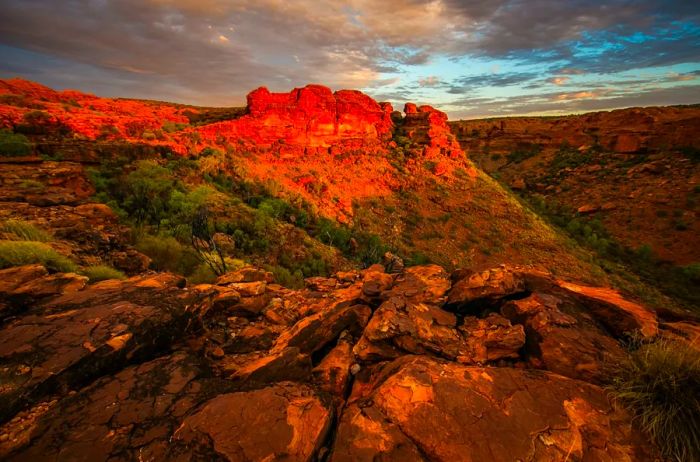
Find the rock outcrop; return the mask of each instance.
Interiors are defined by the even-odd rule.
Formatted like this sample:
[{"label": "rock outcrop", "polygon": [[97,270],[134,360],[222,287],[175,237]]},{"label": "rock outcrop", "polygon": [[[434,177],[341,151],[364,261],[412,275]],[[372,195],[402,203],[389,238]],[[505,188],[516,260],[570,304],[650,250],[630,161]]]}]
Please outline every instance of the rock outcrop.
[{"label": "rock outcrop", "polygon": [[424,146],[423,155],[428,158],[438,158],[445,156],[452,158],[458,158],[463,156],[463,151],[447,123],[447,115],[429,105],[423,105],[419,107],[412,103],[407,103],[404,108],[405,116],[401,122],[400,133],[419,145]]},{"label": "rock outcrop", "polygon": [[381,151],[390,138],[393,125],[390,118],[391,106],[382,106],[366,95],[357,91],[343,90],[333,93],[329,88],[319,85],[309,85],[302,88],[297,88],[288,93],[272,93],[263,87],[253,91],[247,97],[247,114],[237,119],[208,125],[196,130],[204,142],[214,142],[223,139],[243,145],[243,149],[278,152],[281,156],[328,153],[331,149],[342,152],[362,150]]},{"label": "rock outcrop", "polygon": [[[15,461],[49,458],[105,461],[117,458],[157,460],[389,460],[654,460],[656,451],[624,411],[612,405],[599,385],[605,378],[605,363],[627,355],[618,341],[636,333],[607,330],[607,316],[629,317],[631,302],[619,296],[606,298],[605,310],[589,309],[592,297],[600,299],[604,290],[566,284],[547,274],[520,268],[501,267],[479,274],[459,270],[451,275],[437,265],[411,267],[389,275],[378,264],[366,270],[340,273],[331,278],[310,278],[306,289],[292,291],[274,283],[269,273],[250,267],[224,275],[215,284],[186,287],[182,279],[165,273],[141,276],[124,281],[107,281],[86,287],[55,284],[49,279],[70,280],[68,275],[50,275],[35,265],[3,272],[3,300],[29,282],[45,294],[0,327],[0,373],[3,379],[0,436],[0,458]],[[656,328],[694,343],[700,327],[688,319]],[[646,310],[645,323],[628,325],[643,332],[656,315]]]}]

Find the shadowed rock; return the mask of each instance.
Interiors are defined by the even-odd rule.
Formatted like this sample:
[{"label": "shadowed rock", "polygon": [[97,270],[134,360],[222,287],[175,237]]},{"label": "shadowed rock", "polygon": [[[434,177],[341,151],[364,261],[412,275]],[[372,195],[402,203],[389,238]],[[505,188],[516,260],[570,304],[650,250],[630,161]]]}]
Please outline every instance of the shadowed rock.
[{"label": "shadowed rock", "polygon": [[126,281],[106,281],[81,291],[66,293],[47,300],[21,317],[5,325],[0,331],[0,378],[3,384],[0,390],[0,420],[5,420],[20,408],[50,393],[83,384],[105,373],[114,371],[137,357],[143,358],[154,352],[167,347],[176,339],[181,337],[191,317],[187,309],[196,302],[193,296],[172,285],[177,279],[167,274],[137,278]]}]

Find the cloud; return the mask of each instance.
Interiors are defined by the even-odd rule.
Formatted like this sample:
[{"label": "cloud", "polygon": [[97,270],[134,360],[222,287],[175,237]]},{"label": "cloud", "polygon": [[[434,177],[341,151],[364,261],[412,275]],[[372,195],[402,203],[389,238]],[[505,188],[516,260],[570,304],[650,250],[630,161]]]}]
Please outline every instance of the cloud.
[{"label": "cloud", "polygon": [[566,114],[589,111],[608,110],[616,108],[635,107],[658,105],[682,105],[694,101],[700,101],[700,85],[691,85],[682,87],[662,88],[652,88],[645,91],[634,89],[627,90],[623,89],[611,90],[603,93],[589,92],[581,92],[562,97],[563,93],[550,93],[531,95],[524,95],[507,98],[467,98],[455,101],[451,109],[454,119],[531,114]]},{"label": "cloud", "polygon": [[550,83],[559,86],[566,84],[570,79],[570,77],[564,76],[559,76],[555,77],[552,77],[546,80]]},{"label": "cloud", "polygon": [[487,87],[503,87],[521,84],[537,78],[539,74],[532,72],[513,72],[509,73],[500,73],[482,74],[462,77],[452,81],[448,93],[453,94],[461,94],[472,91],[476,89]]},{"label": "cloud", "polygon": [[[59,88],[70,86],[103,94],[168,99],[210,105],[240,104],[248,91],[263,84],[278,92],[315,81],[337,88],[383,89],[383,94],[423,99],[430,104],[437,93],[458,96],[485,88],[545,92],[553,85],[567,85],[568,95],[598,88],[577,88],[577,78],[646,68],[700,62],[700,6],[688,0],[490,0],[297,0],[292,2],[276,0],[3,0],[0,32],[0,76],[22,75]],[[680,85],[692,82],[696,73],[669,69],[666,82]],[[464,66],[465,76],[441,74],[440,59]],[[470,62],[490,63],[495,72],[472,70]]]},{"label": "cloud", "polygon": [[598,99],[605,93],[601,91],[579,91],[581,92],[568,93],[564,93],[556,95],[555,100],[560,101],[570,100],[587,99]]},{"label": "cloud", "polygon": [[441,84],[441,80],[436,76],[429,76],[418,80],[418,84],[422,87],[433,87],[437,86]]}]

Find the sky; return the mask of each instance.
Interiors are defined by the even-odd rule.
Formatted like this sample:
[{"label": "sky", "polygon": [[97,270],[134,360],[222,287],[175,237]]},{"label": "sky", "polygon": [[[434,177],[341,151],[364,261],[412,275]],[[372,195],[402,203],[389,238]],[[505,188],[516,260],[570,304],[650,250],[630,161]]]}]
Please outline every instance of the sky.
[{"label": "sky", "polygon": [[0,0],[0,78],[23,77],[59,89],[75,89],[105,96],[135,97],[211,106],[243,106],[247,92],[264,85],[272,91],[284,91],[316,82],[335,89],[359,89],[382,101],[391,101],[399,110],[406,101],[432,105],[447,112],[451,119],[538,114],[565,114],[622,107],[700,103],[700,1],[686,0],[432,0]]}]

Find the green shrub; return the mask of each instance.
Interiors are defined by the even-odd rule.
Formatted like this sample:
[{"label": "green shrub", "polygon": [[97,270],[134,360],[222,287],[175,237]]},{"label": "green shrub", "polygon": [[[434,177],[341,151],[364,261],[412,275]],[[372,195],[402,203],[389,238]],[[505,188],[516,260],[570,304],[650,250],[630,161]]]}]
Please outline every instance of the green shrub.
[{"label": "green shrub", "polygon": [[76,270],[76,265],[66,257],[58,253],[48,245],[42,242],[20,241],[0,241],[0,268],[5,268],[39,263],[43,265],[48,269],[61,272],[72,272]]},{"label": "green shrub", "polygon": [[642,427],[657,443],[666,457],[678,461],[696,461],[700,459],[700,352],[683,343],[666,340],[661,340],[654,343],[643,345],[632,353],[628,361],[615,365],[614,377],[610,390],[615,399],[630,410],[640,422]]},{"label": "green shrub", "polygon": [[198,284],[213,284],[218,277],[209,266],[208,264],[202,263],[194,269],[194,271],[188,277],[188,282],[195,285]]},{"label": "green shrub", "polygon": [[0,130],[0,156],[13,157],[17,157],[30,155],[32,151],[30,143],[26,136],[20,134],[16,134],[6,130]]},{"label": "green shrub", "polygon": [[693,263],[686,266],[680,268],[680,270],[685,277],[690,281],[694,283],[700,283],[700,263]]},{"label": "green shrub", "polygon": [[145,235],[137,242],[135,246],[138,250],[152,259],[152,267],[159,271],[170,271],[176,273],[185,275],[192,274],[200,264],[201,262],[192,249],[183,245],[174,237]]},{"label": "green shrub", "polygon": [[696,147],[692,146],[686,146],[680,148],[681,153],[695,163],[696,163],[700,162],[700,149]]},{"label": "green shrub", "polygon": [[423,265],[431,263],[430,258],[424,254],[420,252],[414,252],[405,262],[407,266],[412,266]]},{"label": "green shrub", "polygon": [[304,287],[304,276],[301,270],[296,270],[293,272],[282,266],[265,266],[266,270],[272,272],[275,282],[290,289],[298,289]]},{"label": "green shrub", "polygon": [[10,219],[0,223],[0,233],[5,233],[14,235],[16,238],[9,237],[10,240],[46,242],[50,242],[52,239],[48,233],[32,224],[24,221]]},{"label": "green shrub", "polygon": [[89,278],[90,282],[93,283],[105,280],[115,279],[120,280],[127,279],[124,273],[112,267],[105,265],[95,265],[84,268],[81,273]]},{"label": "green shrub", "polygon": [[162,124],[162,130],[168,133],[172,133],[183,130],[189,125],[184,123],[179,123],[171,121],[167,121]]}]

